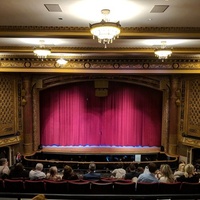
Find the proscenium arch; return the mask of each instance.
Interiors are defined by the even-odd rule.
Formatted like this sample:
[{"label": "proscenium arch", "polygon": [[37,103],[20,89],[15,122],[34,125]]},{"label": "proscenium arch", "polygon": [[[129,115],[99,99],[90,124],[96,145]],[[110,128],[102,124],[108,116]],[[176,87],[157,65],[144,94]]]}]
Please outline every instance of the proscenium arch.
[{"label": "proscenium arch", "polygon": [[[42,77],[38,77],[33,85],[33,142],[33,151],[37,150],[40,143],[40,110],[39,99],[40,91],[53,87],[66,84],[73,83],[90,81],[93,82],[97,80],[102,80],[116,82],[121,82],[128,83],[136,85],[144,86],[150,88],[161,91],[163,93],[162,112],[162,123],[161,142],[161,146],[168,148],[167,147],[169,136],[168,130],[169,128],[169,76],[142,76],[135,75],[137,76],[132,75],[128,76],[124,75],[86,75],[80,74],[82,75],[63,75],[53,76],[47,75]],[[167,151],[167,149],[164,150]]]}]

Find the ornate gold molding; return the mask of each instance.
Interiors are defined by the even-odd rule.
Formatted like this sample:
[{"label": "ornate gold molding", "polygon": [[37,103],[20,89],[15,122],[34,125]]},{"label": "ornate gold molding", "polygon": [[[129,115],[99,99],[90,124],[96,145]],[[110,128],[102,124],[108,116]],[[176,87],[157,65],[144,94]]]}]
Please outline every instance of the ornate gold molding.
[{"label": "ornate gold molding", "polygon": [[20,136],[11,136],[13,137],[9,137],[1,139],[0,140],[0,147],[13,145],[16,144],[20,143],[20,140],[21,142]]},{"label": "ornate gold molding", "polygon": [[182,145],[183,144],[187,146],[195,147],[196,148],[200,148],[200,140],[196,139],[183,137],[182,141]]}]

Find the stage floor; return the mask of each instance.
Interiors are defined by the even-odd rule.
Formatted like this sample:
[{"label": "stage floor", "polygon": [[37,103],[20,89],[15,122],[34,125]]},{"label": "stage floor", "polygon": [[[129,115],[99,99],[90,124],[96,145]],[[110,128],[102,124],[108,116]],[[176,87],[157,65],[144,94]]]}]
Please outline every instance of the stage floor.
[{"label": "stage floor", "polygon": [[53,147],[45,146],[42,148],[42,152],[51,153],[55,153],[80,154],[146,154],[159,153],[160,151],[160,147],[113,147],[95,146],[96,147],[90,146],[84,146],[70,147],[72,146],[66,147],[57,147],[51,146]]}]

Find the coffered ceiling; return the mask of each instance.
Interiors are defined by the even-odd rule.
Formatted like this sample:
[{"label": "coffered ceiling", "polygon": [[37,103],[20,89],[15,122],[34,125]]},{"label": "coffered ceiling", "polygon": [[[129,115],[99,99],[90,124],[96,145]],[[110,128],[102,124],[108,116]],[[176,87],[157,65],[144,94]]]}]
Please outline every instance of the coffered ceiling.
[{"label": "coffered ceiling", "polygon": [[[32,58],[36,57],[33,52],[34,47],[38,47],[42,39],[46,47],[51,48],[52,54],[48,57],[53,58],[63,57],[67,59],[77,58],[90,59],[94,58],[103,59],[107,59],[111,58],[115,59],[146,58],[157,59],[154,55],[154,50],[160,47],[162,41],[166,42],[167,47],[172,49],[172,54],[171,59],[200,59],[200,1],[198,0],[102,0],[19,0],[15,1],[11,0],[1,0],[0,9],[0,58],[11,57]],[[101,9],[110,9],[109,20],[115,22],[119,21],[122,27],[119,38],[105,48],[103,44],[98,43],[97,39],[93,39],[88,25],[102,20]]]}]

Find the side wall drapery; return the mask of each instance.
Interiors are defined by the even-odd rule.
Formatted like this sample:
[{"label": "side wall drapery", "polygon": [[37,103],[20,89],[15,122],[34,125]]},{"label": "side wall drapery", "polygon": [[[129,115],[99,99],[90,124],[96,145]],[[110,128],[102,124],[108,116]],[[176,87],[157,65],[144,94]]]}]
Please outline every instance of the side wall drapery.
[{"label": "side wall drapery", "polygon": [[104,97],[96,97],[95,95],[94,82],[89,82],[76,83],[59,86],[41,91],[40,95],[41,131],[41,143],[44,145],[72,146],[85,145],[100,145],[123,146],[160,146],[161,137],[162,109],[162,92],[148,88],[132,84],[115,82],[109,82],[108,96]]}]

